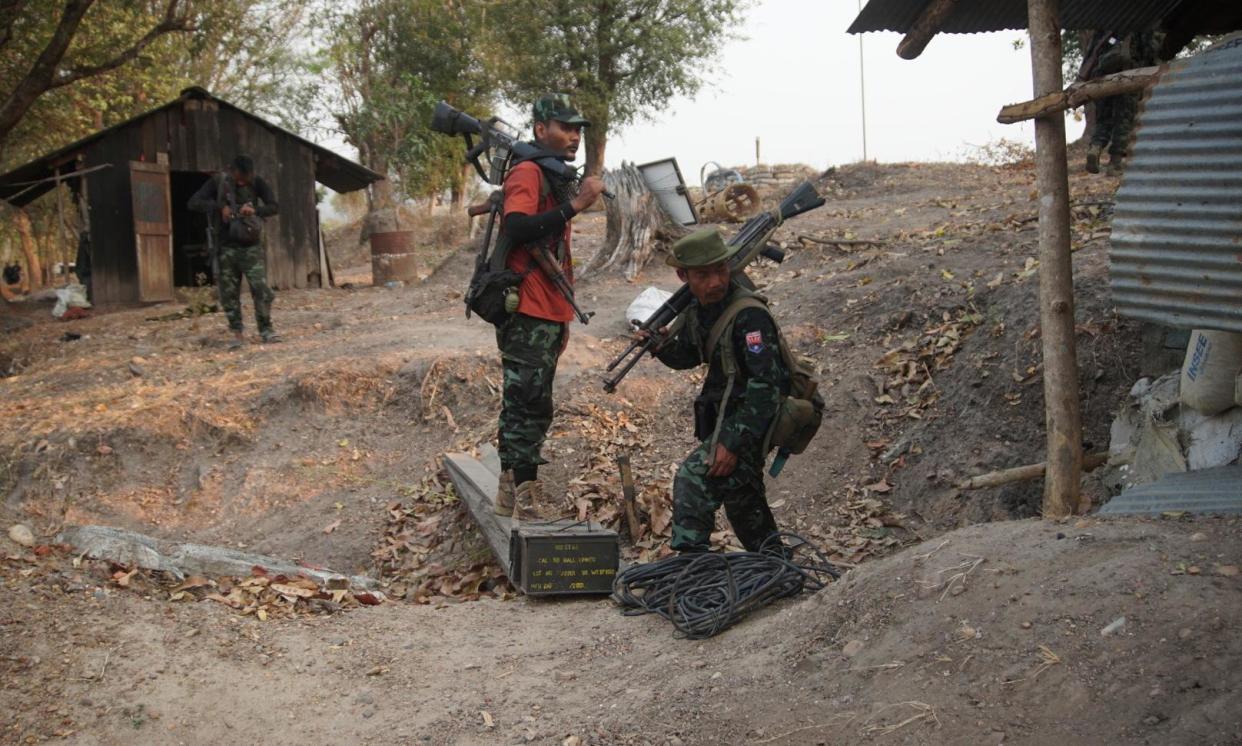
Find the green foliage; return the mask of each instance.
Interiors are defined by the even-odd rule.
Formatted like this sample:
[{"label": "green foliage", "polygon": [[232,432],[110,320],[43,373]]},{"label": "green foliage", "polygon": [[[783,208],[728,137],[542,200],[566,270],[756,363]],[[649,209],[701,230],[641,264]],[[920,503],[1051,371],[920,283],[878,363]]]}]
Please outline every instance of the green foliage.
[{"label": "green foliage", "polygon": [[[658,111],[675,95],[694,95],[702,85],[705,72],[741,20],[744,0],[511,0],[498,7],[495,28],[507,53],[500,61],[509,99],[525,105],[544,92],[563,91],[572,95],[578,108],[593,122],[587,136],[603,144],[611,128],[624,126]],[[595,165],[591,158],[603,156],[588,147],[588,169]]]},{"label": "green foliage", "polygon": [[479,44],[486,5],[480,2],[446,3],[441,0],[363,0],[351,7],[331,9],[325,24],[330,34],[323,67],[340,87],[331,92],[330,108],[339,128],[369,166],[391,176],[399,190],[410,196],[426,196],[448,188],[461,189],[464,183],[459,142],[431,132],[427,127],[435,103],[442,98],[468,111],[492,108],[494,84]]}]

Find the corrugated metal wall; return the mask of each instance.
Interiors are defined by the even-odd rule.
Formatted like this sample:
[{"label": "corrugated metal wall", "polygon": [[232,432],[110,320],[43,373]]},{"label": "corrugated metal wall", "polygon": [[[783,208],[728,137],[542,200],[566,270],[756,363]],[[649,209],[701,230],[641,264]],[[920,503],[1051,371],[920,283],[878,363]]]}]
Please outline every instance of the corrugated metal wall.
[{"label": "corrugated metal wall", "polygon": [[1115,305],[1121,315],[1180,328],[1215,329],[1242,333],[1242,40],[1242,36],[1197,56],[1174,63],[1151,92],[1141,114],[1133,153],[1117,197],[1111,244],[1111,283]]}]

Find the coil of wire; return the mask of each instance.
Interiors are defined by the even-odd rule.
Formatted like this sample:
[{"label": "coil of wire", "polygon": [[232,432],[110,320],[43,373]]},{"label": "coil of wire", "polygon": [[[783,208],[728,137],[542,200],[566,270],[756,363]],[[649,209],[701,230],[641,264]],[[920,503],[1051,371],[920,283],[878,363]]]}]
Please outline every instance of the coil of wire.
[{"label": "coil of wire", "polygon": [[624,608],[627,615],[658,614],[672,623],[679,634],[690,639],[709,638],[731,627],[750,613],[781,599],[819,590],[840,576],[840,572],[815,545],[794,533],[778,533],[768,538],[758,552],[695,553],[676,555],[651,563],[632,566],[619,575],[614,584],[613,598]]}]

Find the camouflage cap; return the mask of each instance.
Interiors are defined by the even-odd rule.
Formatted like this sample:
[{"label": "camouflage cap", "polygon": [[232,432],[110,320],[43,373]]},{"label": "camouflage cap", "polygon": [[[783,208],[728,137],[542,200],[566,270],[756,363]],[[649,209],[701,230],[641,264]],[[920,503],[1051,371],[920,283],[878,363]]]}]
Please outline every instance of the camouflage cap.
[{"label": "camouflage cap", "polygon": [[671,253],[666,262],[671,266],[683,269],[705,267],[727,260],[737,252],[738,247],[727,245],[717,228],[704,228],[687,235],[675,242],[671,248]]},{"label": "camouflage cap", "polygon": [[533,105],[533,119],[537,122],[545,122],[551,120],[556,120],[566,124],[574,124],[584,126],[590,126],[590,122],[584,117],[571,105],[568,95],[563,93],[549,93],[538,98]]}]

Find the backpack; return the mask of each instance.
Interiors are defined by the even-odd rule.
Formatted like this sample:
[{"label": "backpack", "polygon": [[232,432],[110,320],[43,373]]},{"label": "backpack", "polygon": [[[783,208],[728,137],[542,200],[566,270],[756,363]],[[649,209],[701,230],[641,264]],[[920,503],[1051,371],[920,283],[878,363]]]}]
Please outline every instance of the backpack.
[{"label": "backpack", "polygon": [[[515,246],[502,229],[499,234],[489,257],[480,256],[471,279],[466,296],[468,310],[489,323],[499,326],[508,321],[512,313],[505,304],[508,295],[516,293],[527,273],[538,270],[533,267],[522,273],[509,269],[507,263],[509,253]],[[551,185],[541,169],[541,201],[553,193]],[[565,249],[562,233],[556,239],[556,258],[563,261]],[[497,206],[503,205],[503,190],[499,190],[491,196]],[[488,246],[484,245],[480,252],[485,252]]]},{"label": "backpack", "polygon": [[217,180],[217,205],[228,204],[232,216],[224,227],[225,238],[240,246],[252,246],[257,244],[262,240],[263,220],[256,215],[242,217],[237,210],[235,186],[228,179],[227,175],[221,174]]},{"label": "backpack", "polygon": [[[778,324],[772,319],[777,331],[778,350],[789,374],[789,393],[782,397],[777,413],[765,436],[763,450],[765,454],[773,448],[778,448],[782,456],[803,453],[821,426],[825,402],[818,392],[818,382],[808,361],[796,357],[788,345]],[[703,360],[710,362],[712,354],[722,339],[731,340],[734,323],[738,314],[746,308],[759,308],[768,311],[766,298],[743,289],[734,292],[736,296],[710,330],[703,351]],[[727,380],[726,389],[719,408],[710,452],[713,452],[724,420],[725,404],[730,398],[737,377],[737,362],[732,344],[727,343],[722,349],[722,364]]]}]

